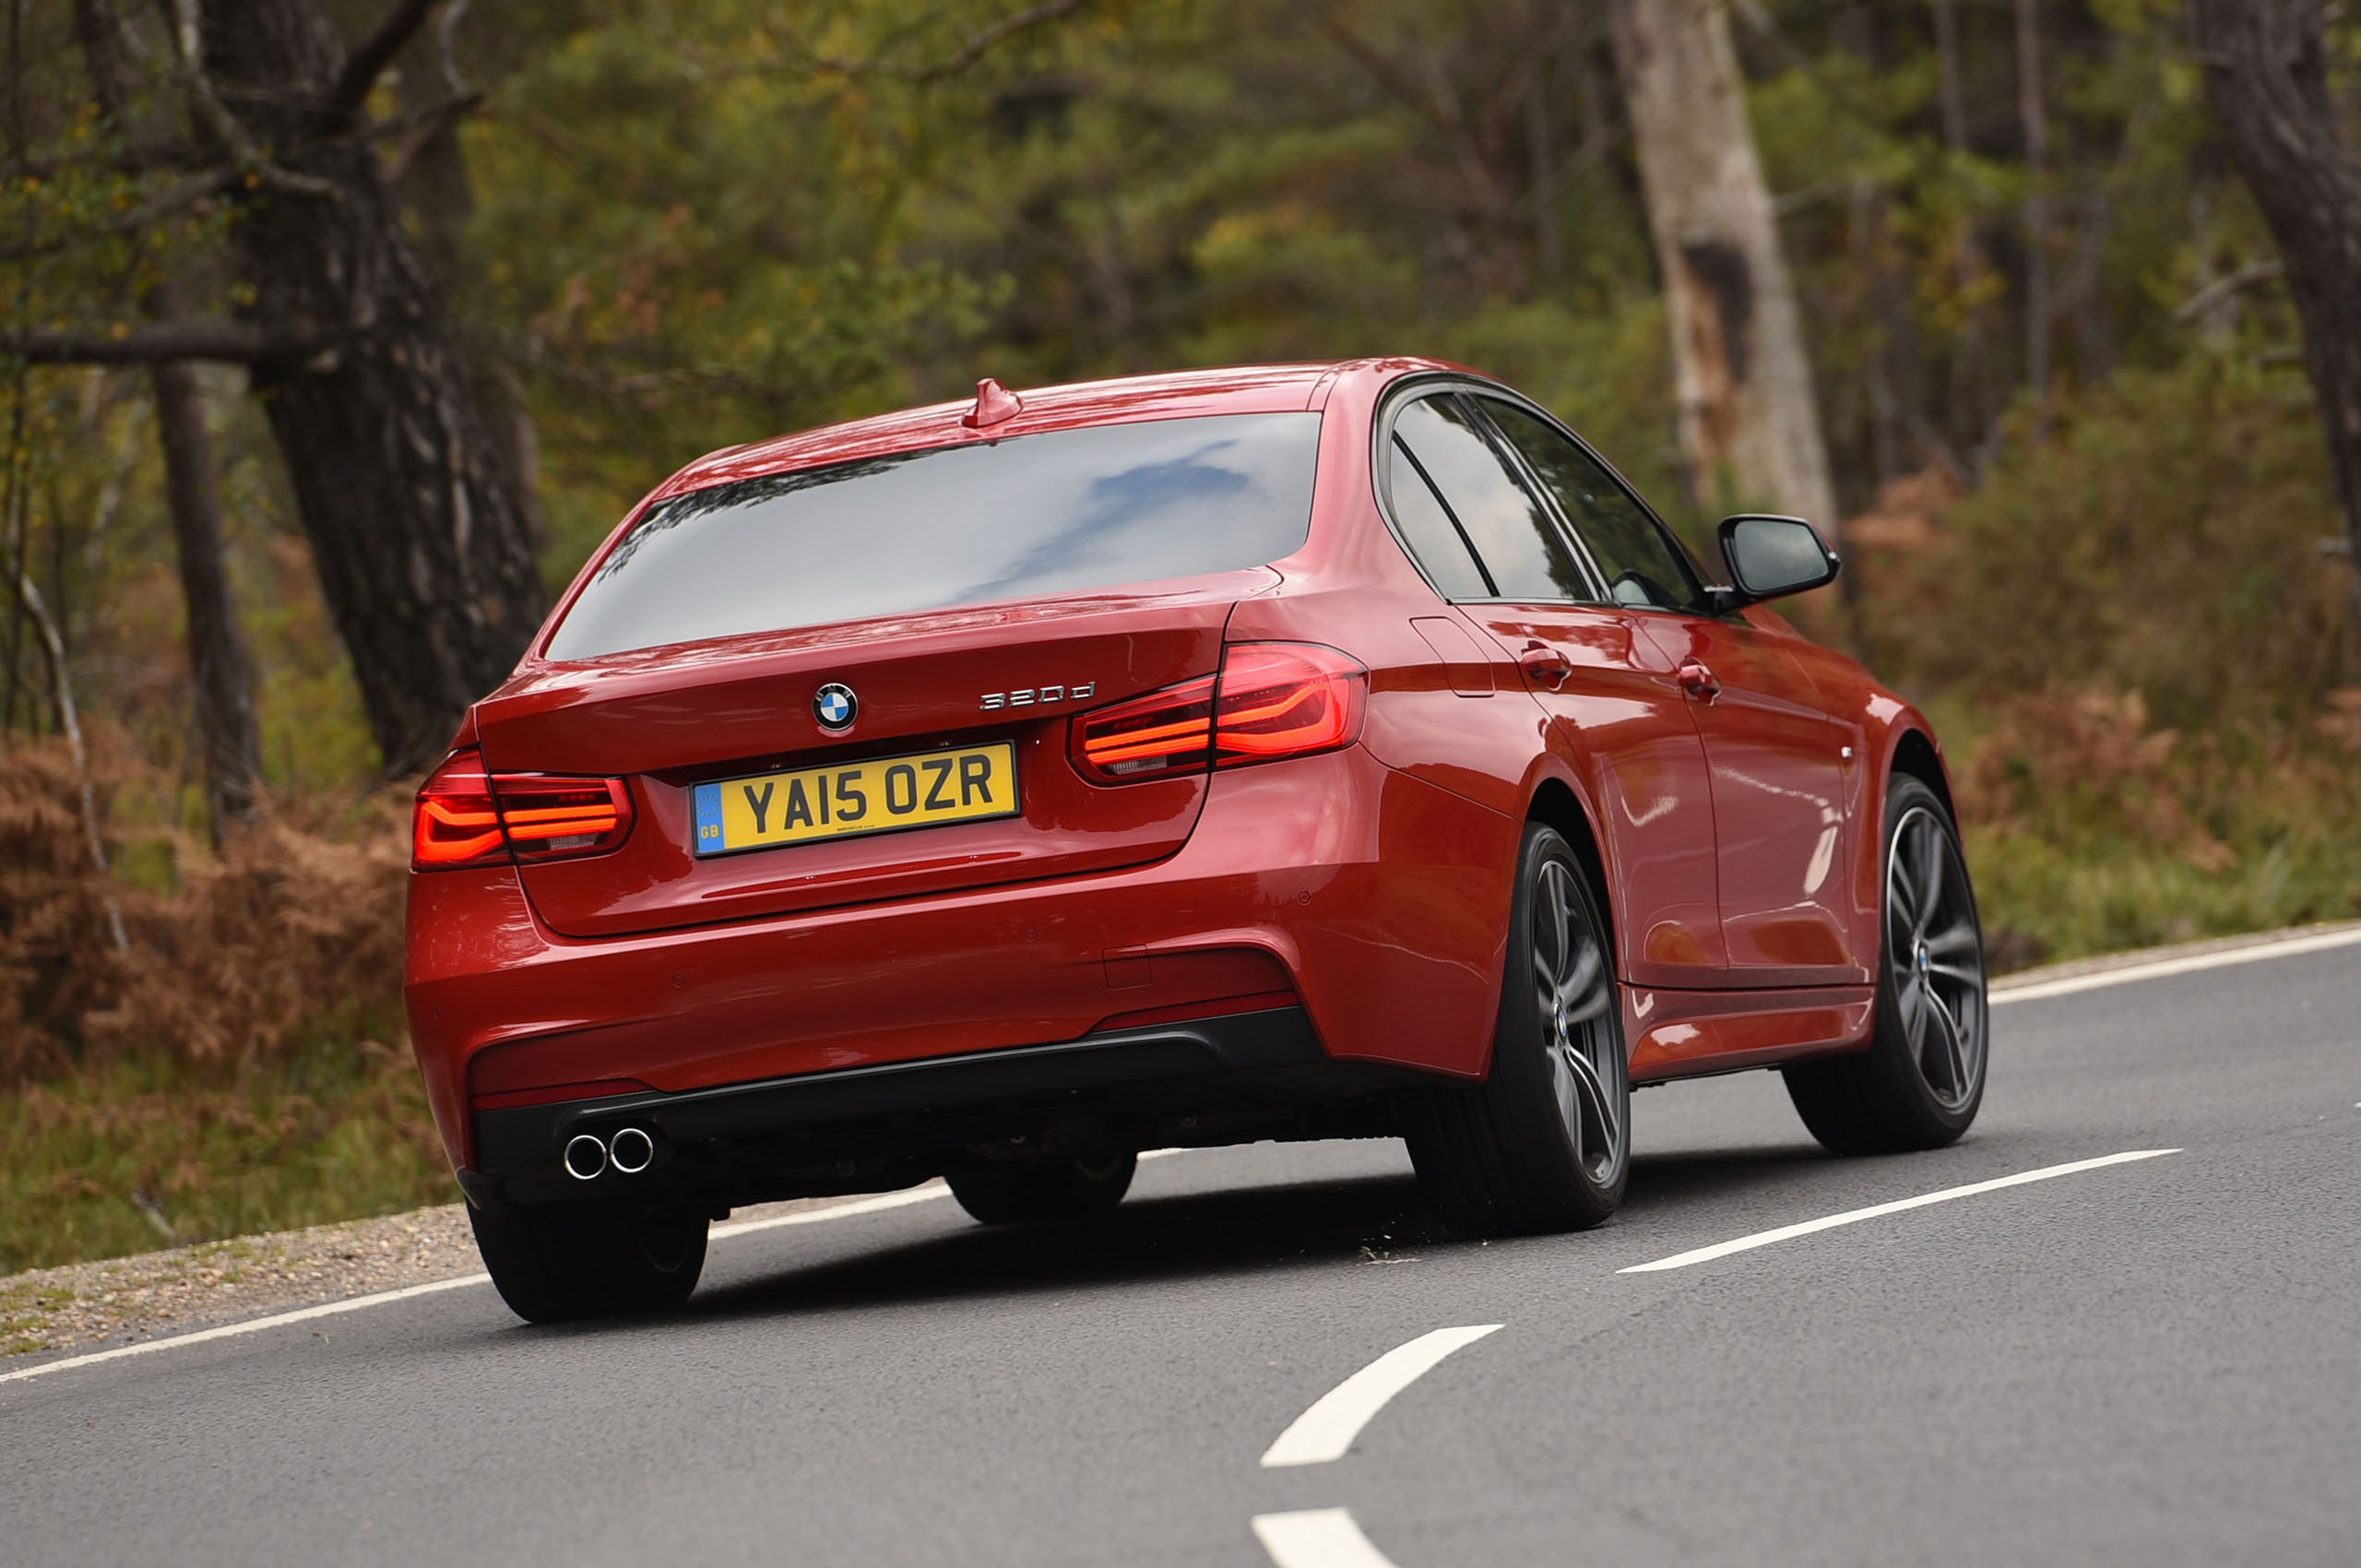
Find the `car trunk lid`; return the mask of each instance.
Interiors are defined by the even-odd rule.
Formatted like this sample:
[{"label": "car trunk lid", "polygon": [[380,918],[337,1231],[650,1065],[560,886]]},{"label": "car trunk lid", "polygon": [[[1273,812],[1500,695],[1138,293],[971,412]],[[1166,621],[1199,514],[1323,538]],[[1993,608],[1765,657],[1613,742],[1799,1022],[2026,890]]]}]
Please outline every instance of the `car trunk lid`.
[{"label": "car trunk lid", "polygon": [[[640,650],[582,663],[528,668],[474,712],[486,766],[494,772],[625,777],[638,814],[629,839],[607,855],[521,866],[525,888],[540,919],[567,937],[604,937],[1139,864],[1177,850],[1193,826],[1207,784],[1203,774],[1109,787],[1085,782],[1066,757],[1069,716],[1217,670],[1230,606],[1278,580],[1269,568],[1250,568],[1156,585],[1004,606],[944,611]],[[1017,814],[822,839],[716,856],[696,854],[696,790],[700,784],[1003,742],[1014,747]],[[853,693],[858,710],[841,732],[824,728],[814,710],[814,695],[832,683]]]}]

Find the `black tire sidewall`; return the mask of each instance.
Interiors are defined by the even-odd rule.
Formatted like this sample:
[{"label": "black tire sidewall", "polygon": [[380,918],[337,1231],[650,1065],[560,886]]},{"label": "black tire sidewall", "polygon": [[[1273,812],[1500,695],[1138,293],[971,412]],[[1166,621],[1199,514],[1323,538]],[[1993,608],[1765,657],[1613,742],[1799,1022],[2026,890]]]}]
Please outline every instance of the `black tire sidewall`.
[{"label": "black tire sidewall", "polygon": [[513,1311],[531,1323],[552,1323],[665,1310],[685,1302],[701,1275],[709,1233],[705,1215],[687,1206],[601,1202],[555,1205],[496,1211],[468,1206],[480,1250],[496,1289]]}]

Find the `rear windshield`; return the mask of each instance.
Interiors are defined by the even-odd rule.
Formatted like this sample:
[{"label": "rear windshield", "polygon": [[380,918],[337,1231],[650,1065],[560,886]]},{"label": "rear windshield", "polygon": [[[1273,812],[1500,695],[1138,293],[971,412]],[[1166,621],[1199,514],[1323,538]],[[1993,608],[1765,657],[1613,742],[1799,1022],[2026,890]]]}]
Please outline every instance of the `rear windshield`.
[{"label": "rear windshield", "polygon": [[890,456],[721,484],[654,505],[599,567],[551,640],[547,657],[568,660],[704,638],[1098,589],[1265,564],[1299,550],[1308,533],[1320,414],[1294,411],[1101,425]]}]

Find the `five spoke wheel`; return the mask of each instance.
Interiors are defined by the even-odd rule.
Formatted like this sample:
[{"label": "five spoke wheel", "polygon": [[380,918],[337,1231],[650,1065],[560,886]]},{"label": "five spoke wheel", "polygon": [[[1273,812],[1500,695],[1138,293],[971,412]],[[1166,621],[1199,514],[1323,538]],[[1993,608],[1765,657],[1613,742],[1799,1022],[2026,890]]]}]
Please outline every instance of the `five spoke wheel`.
[{"label": "five spoke wheel", "polygon": [[1505,970],[1488,1075],[1479,1085],[1428,1090],[1405,1100],[1406,1128],[1420,1182],[1453,1229],[1471,1236],[1565,1230],[1597,1225],[1620,1203],[1630,1159],[1629,1081],[1617,977],[1596,893],[1566,839],[1548,826],[1529,823],[1525,831],[1511,910]]},{"label": "five spoke wheel", "polygon": [[1604,1182],[1615,1174],[1626,1146],[1623,1124],[1628,1111],[1629,1088],[1619,1030],[1609,1019],[1615,1001],[1611,973],[1597,934],[1575,892],[1573,867],[1553,859],[1541,866],[1533,908],[1532,968],[1554,1100],[1575,1156],[1594,1181]]},{"label": "five spoke wheel", "polygon": [[1975,1118],[1986,1081],[1988,1020],[1981,937],[1967,872],[1949,811],[1927,782],[1898,774],[1890,786],[1885,814],[1881,956],[1872,1034],[1865,1051],[1787,1066],[1783,1072],[1792,1099],[1807,1126],[1826,1147],[1840,1153],[1891,1152],[1940,1146],[1959,1138]]},{"label": "five spoke wheel", "polygon": [[1923,804],[1903,814],[1890,842],[1886,882],[1885,958],[1896,1003],[1897,1020],[1932,1094],[1949,1111],[1964,1108],[1981,1084],[1986,1032],[1985,977],[1979,933],[1963,862],[1945,824]]}]

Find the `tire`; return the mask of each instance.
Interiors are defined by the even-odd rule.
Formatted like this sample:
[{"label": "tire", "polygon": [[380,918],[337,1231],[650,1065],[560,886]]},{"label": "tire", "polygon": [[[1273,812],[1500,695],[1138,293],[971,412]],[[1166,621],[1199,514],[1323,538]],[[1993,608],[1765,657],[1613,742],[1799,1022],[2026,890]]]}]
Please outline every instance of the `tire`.
[{"label": "tire", "polygon": [[568,1204],[506,1211],[485,1210],[469,1202],[469,1216],[483,1262],[501,1297],[518,1316],[535,1324],[667,1311],[684,1303],[697,1284],[707,1250],[708,1222],[703,1212],[673,1206],[637,1204]]},{"label": "tire", "polygon": [[989,1225],[1072,1222],[1110,1212],[1120,1204],[1133,1179],[1138,1156],[1127,1151],[1100,1161],[1069,1160],[1058,1163],[994,1165],[949,1175],[946,1180],[957,1202],[975,1220]]},{"label": "tire", "polygon": [[1988,1059],[1988,1012],[1980,928],[1955,826],[1939,797],[1923,780],[1897,774],[1889,788],[1885,811],[1880,959],[1872,1039],[1864,1051],[1796,1064],[1783,1071],[1792,1102],[1813,1136],[1832,1152],[1849,1155],[1926,1150],[1949,1145],[1965,1133],[1979,1109]]},{"label": "tire", "polygon": [[1619,1206],[1629,1172],[1630,1135],[1628,1061],[1611,948],[1595,892],[1563,837],[1544,825],[1526,825],[1510,915],[1508,948],[1489,1073],[1482,1085],[1420,1091],[1405,1105],[1406,1133],[1420,1185],[1451,1229],[1466,1237],[1575,1230],[1598,1225]]}]

